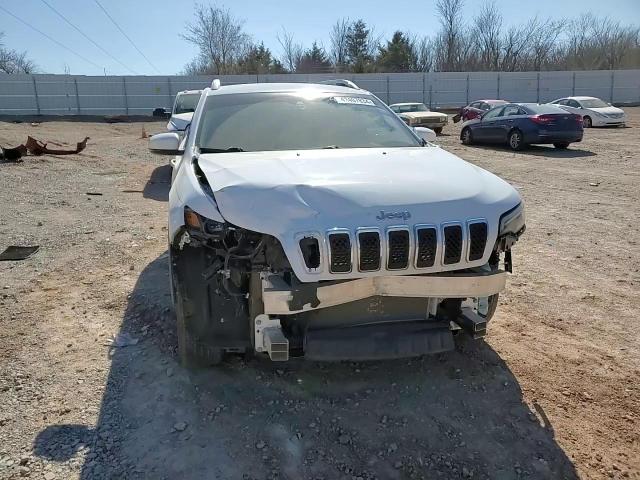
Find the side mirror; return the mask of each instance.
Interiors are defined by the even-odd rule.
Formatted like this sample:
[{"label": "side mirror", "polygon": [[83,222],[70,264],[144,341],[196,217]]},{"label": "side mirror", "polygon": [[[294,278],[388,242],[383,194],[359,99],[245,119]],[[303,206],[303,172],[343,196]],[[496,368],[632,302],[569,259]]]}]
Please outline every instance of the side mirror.
[{"label": "side mirror", "polygon": [[176,133],[170,132],[168,133],[161,133],[152,136],[149,141],[149,150],[154,153],[168,155],[177,155],[183,152],[179,150],[180,140],[180,136]]},{"label": "side mirror", "polygon": [[414,127],[413,129],[414,131],[419,137],[428,142],[432,142],[436,140],[437,135],[434,131],[428,128],[424,127]]}]

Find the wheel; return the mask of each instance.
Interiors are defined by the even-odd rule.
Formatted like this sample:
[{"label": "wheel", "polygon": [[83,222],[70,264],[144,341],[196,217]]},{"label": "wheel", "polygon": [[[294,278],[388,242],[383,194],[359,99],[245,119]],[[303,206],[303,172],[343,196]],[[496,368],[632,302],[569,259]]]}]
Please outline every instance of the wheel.
[{"label": "wheel", "polygon": [[222,362],[224,355],[224,349],[211,346],[206,340],[216,336],[211,327],[212,322],[208,315],[203,313],[201,306],[203,299],[208,298],[217,306],[221,299],[207,291],[209,286],[201,280],[201,270],[194,267],[203,262],[201,249],[186,247],[181,252],[170,246],[169,250],[170,268],[170,285],[175,314],[178,345],[178,355],[183,366],[190,368],[204,367],[218,364]]},{"label": "wheel", "polygon": [[555,143],[553,144],[555,148],[560,149],[567,149],[569,145],[569,143],[563,142],[561,143]]},{"label": "wheel", "polygon": [[497,308],[499,298],[499,294],[495,294],[488,297],[488,306],[487,313],[483,315],[484,314],[478,313],[478,314],[486,319],[487,322],[489,322],[493,316]]},{"label": "wheel", "polygon": [[521,150],[524,146],[523,137],[521,131],[516,129],[512,131],[509,135],[508,139],[508,143],[510,148],[515,151]]},{"label": "wheel", "polygon": [[443,127],[437,127],[433,129],[436,134],[439,135],[442,133]]},{"label": "wheel", "polygon": [[471,145],[473,142],[473,136],[470,127],[466,127],[462,130],[461,135],[461,139],[463,144],[467,145]]},{"label": "wheel", "polygon": [[583,128],[591,128],[592,126],[592,121],[591,117],[587,116],[584,116],[583,119]]}]

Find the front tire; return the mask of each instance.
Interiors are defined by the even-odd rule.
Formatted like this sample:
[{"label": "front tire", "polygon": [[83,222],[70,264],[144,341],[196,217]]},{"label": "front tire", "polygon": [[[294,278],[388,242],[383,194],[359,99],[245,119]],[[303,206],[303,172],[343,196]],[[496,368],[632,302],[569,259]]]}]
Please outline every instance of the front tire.
[{"label": "front tire", "polygon": [[464,145],[472,145],[473,143],[473,135],[470,128],[466,127],[462,130],[461,135],[461,140]]},{"label": "front tire", "polygon": [[523,150],[524,146],[523,136],[521,131],[516,129],[510,132],[508,139],[508,144],[511,149],[515,151]]},{"label": "front tire", "polygon": [[443,127],[438,127],[433,129],[436,134],[439,135],[442,133]]},{"label": "front tire", "polygon": [[583,119],[583,128],[592,128],[593,125],[591,117],[587,116],[584,116]]},{"label": "front tire", "polygon": [[555,143],[553,144],[555,148],[560,149],[567,149],[569,145],[569,143],[565,142],[561,142],[563,143]]}]

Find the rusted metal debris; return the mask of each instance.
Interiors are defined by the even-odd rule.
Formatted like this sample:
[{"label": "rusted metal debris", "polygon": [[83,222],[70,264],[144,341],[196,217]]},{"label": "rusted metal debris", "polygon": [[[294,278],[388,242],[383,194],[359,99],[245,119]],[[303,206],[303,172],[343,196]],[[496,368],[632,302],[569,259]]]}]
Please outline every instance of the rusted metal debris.
[{"label": "rusted metal debris", "polygon": [[23,144],[17,147],[13,148],[4,148],[0,146],[0,153],[1,151],[0,159],[9,162],[18,162],[22,161],[21,157],[27,154],[27,147]]},{"label": "rusted metal debris", "polygon": [[[47,147],[48,143],[44,143],[30,136],[28,136],[27,142],[14,148],[4,148],[0,146],[1,155],[0,159],[9,162],[20,162],[22,157],[29,153],[36,156],[45,154],[60,155],[78,154],[84,150],[90,137],[85,137],[85,139],[77,143],[75,149],[52,149]],[[51,141],[50,143],[57,146],[61,146],[61,144]]]},{"label": "rusted metal debris", "polygon": [[76,149],[72,150],[55,149],[51,149],[47,148],[47,143],[43,143],[33,137],[29,136],[26,143],[26,147],[30,154],[38,156],[38,155],[47,154],[59,155],[76,154],[82,152],[86,147],[87,141],[91,138],[86,136],[83,141],[76,143]]}]

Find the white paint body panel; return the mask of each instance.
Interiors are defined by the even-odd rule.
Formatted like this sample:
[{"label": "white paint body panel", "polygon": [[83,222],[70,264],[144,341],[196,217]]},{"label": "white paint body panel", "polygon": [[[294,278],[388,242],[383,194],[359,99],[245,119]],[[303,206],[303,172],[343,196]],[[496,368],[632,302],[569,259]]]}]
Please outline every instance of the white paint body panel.
[{"label": "white paint body panel", "polygon": [[[583,116],[588,116],[591,118],[593,127],[621,125],[626,124],[626,115],[624,111],[617,107],[611,106],[596,108],[577,108],[566,105],[555,105],[569,112]],[[571,99],[581,104],[582,104],[581,100],[594,99],[596,97],[564,97],[567,99]]]},{"label": "white paint body panel", "polygon": [[[499,217],[522,201],[518,192],[506,182],[438,147],[431,145],[425,147],[340,149],[203,154],[199,156],[199,165],[210,185],[214,199],[205,193],[196,178],[192,164],[195,135],[190,135],[185,144],[185,151],[170,192],[169,238],[173,239],[184,223],[184,207],[188,206],[203,216],[219,221],[226,221],[240,227],[274,236],[280,241],[296,275],[302,282],[448,271],[485,265],[497,237]],[[354,242],[356,229],[364,227],[378,228],[383,236],[388,228],[405,225],[412,230],[416,224],[434,224],[440,227],[446,222],[459,222],[464,226],[471,219],[486,219],[488,226],[487,246],[484,257],[477,261],[445,265],[440,262],[428,269],[417,269],[411,264],[407,269],[390,271],[383,268],[374,272],[359,272],[356,267],[350,273],[336,274],[329,273],[327,244],[321,244],[322,264],[314,273],[306,270],[298,245],[300,235],[314,233],[323,238],[327,231],[335,228],[348,229]],[[323,85],[255,84],[222,87],[218,90],[205,90],[204,95],[266,91],[281,91],[304,88],[321,88],[325,91],[348,94],[353,93],[353,89]],[[379,220],[381,210],[388,212],[409,212],[411,217]],[[200,101],[192,122],[191,131],[195,133],[204,102]]]}]

